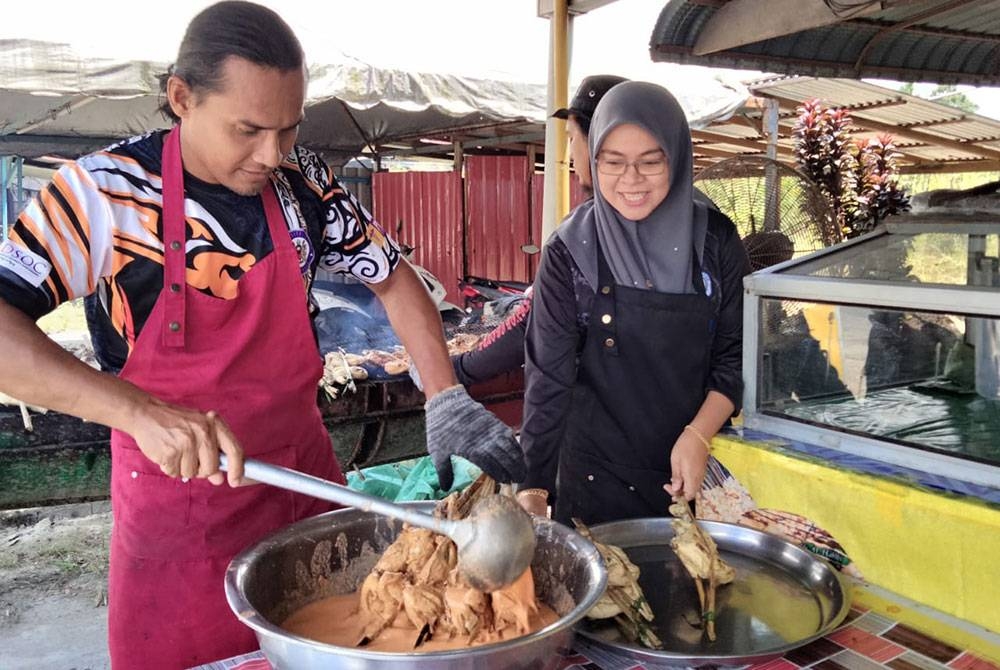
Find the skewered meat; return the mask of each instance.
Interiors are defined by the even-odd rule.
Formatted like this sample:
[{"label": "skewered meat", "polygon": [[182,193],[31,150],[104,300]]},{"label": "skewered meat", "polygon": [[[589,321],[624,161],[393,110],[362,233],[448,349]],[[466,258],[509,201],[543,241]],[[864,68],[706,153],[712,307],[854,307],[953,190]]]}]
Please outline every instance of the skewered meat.
[{"label": "skewered meat", "polygon": [[394,360],[386,362],[383,366],[383,368],[388,375],[400,375],[404,374],[409,370],[410,364],[408,360]]},{"label": "skewered meat", "polygon": [[[407,373],[411,364],[411,360],[409,355],[402,346],[397,345],[390,350],[374,349],[363,350],[361,354],[342,352],[331,352],[326,355],[327,366],[336,368],[342,366],[350,368],[352,372],[364,365],[381,368],[389,375],[402,375]],[[482,339],[482,335],[467,333],[459,333],[447,340],[447,347],[449,355],[454,356],[473,350]],[[362,378],[354,374],[353,379],[357,380],[367,378],[367,371]],[[339,377],[344,377],[343,372]]]},{"label": "skewered meat", "polygon": [[649,624],[653,621],[654,616],[638,582],[640,571],[621,548],[596,541],[588,528],[579,519],[572,519],[577,531],[593,543],[604,560],[608,575],[607,585],[604,594],[587,614],[588,618],[597,619],[613,618],[624,636],[632,642],[638,642],[651,649],[662,649],[662,642],[654,632]]},{"label": "skewered meat", "polygon": [[382,367],[387,374],[394,375],[404,374],[408,371],[410,363],[409,356],[402,347],[396,347],[391,351],[387,351],[375,349],[363,350],[363,357],[366,362],[374,366]]},{"label": "skewered meat", "polygon": [[469,352],[476,348],[483,336],[469,333],[458,333],[447,341],[447,345],[448,351],[451,356]]},{"label": "skewered meat", "polygon": [[695,582],[701,608],[701,615],[709,641],[715,641],[716,599],[716,590],[718,586],[727,584],[735,580],[735,570],[721,559],[715,541],[696,522],[686,499],[674,497],[668,511],[675,517],[672,521],[674,536],[671,541],[671,545],[682,564]]},{"label": "skewered meat", "polygon": [[355,390],[353,381],[367,379],[369,373],[362,367],[351,363],[352,359],[356,361],[357,357],[341,350],[325,354],[323,374],[319,382],[320,386],[328,395],[331,399],[335,399],[339,394],[342,387],[351,391]]}]

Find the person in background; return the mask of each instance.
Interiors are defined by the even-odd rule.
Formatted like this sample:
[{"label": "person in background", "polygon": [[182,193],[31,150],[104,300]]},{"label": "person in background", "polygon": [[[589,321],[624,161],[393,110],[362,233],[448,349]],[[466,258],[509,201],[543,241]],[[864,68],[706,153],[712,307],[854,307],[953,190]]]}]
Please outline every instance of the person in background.
[{"label": "person in background", "polygon": [[[488,381],[502,374],[521,369],[524,363],[524,341],[527,318],[531,308],[531,288],[529,287],[522,302],[499,326],[488,334],[474,350],[452,357],[454,367],[458,381],[467,386]],[[587,195],[592,195],[593,182],[591,178],[587,140],[592,116],[599,101],[612,87],[627,80],[616,75],[593,75],[584,79],[578,87],[568,107],[557,110],[552,117],[566,120],[570,157],[576,176]]]},{"label": "person in background", "polygon": [[593,196],[593,181],[590,169],[590,159],[588,141],[592,118],[599,102],[609,90],[618,84],[625,82],[626,78],[614,75],[593,75],[584,79],[573,96],[569,107],[560,109],[553,113],[552,117],[566,120],[566,124],[571,164],[582,187],[589,196]]},{"label": "person in background", "polygon": [[[524,473],[523,457],[510,430],[458,386],[448,357],[439,314],[397,246],[342,187],[318,155],[295,145],[305,100],[306,72],[301,44],[287,24],[272,10],[249,2],[227,1],[204,8],[188,25],[175,63],[163,80],[164,110],[175,125],[168,131],[153,131],[66,164],[17,220],[0,251],[0,336],[4,344],[0,390],[22,400],[111,427],[113,527],[109,577],[109,645],[114,669],[185,668],[256,649],[254,633],[230,612],[223,589],[224,570],[234,555],[279,527],[329,509],[329,504],[267,486],[241,486],[244,457],[259,459],[344,483],[315,398],[323,365],[310,322],[309,288],[316,266],[357,276],[377,294],[424,380],[428,447],[445,490],[451,486],[451,454],[464,455],[499,481],[519,481]],[[119,376],[93,370],[48,339],[33,322],[60,304],[96,292],[127,356]],[[220,451],[228,458],[227,474],[220,473]]]},{"label": "person in background", "polygon": [[593,114],[588,141],[594,198],[574,209],[545,247],[534,285],[533,307],[527,324],[525,409],[521,440],[529,470],[518,497],[531,512],[542,514],[551,502],[556,520],[568,524],[573,517],[590,524],[619,519],[665,515],[671,496],[694,497],[705,476],[711,437],[738,411],[741,399],[742,279],[749,272],[748,259],[732,221],[694,196],[691,136],[683,110],[672,95],[660,86],[643,82],[623,82],[606,93]]}]

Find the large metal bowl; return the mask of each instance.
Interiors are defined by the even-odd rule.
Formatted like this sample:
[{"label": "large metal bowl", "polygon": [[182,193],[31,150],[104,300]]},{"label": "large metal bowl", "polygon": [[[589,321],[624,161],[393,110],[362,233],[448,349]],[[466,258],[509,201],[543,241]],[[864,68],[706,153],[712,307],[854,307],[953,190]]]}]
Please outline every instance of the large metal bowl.
[{"label": "large metal bowl", "polygon": [[698,521],[718,546],[721,557],[737,571],[734,583],[719,588],[717,599],[716,641],[710,642],[693,624],[700,620],[700,606],[694,583],[669,545],[673,532],[670,518],[648,518],[606,523],[591,528],[595,540],[620,546],[641,569],[640,583],[655,615],[653,628],[665,645],[663,650],[651,650],[626,641],[611,621],[582,621],[576,629],[587,641],[644,664],[675,667],[738,666],[768,662],[833,631],[843,621],[850,608],[850,594],[846,583],[826,561],[778,537],[734,524]]},{"label": "large metal bowl", "polygon": [[[285,631],[277,625],[298,608],[321,598],[356,591],[384,550],[402,529],[399,522],[355,509],[342,509],[298,522],[271,535],[235,557],[227,570],[225,586],[228,601],[235,614],[255,632],[263,652],[275,669],[310,669],[425,668],[439,670],[483,668],[493,670],[532,668],[541,670],[559,666],[560,650],[570,647],[574,624],[585,615],[604,591],[607,574],[595,546],[570,529],[549,520],[535,519],[537,546],[532,566],[537,596],[560,616],[556,622],[532,634],[504,642],[445,652],[403,654],[367,651],[363,648],[341,647],[310,640]],[[429,513],[432,503],[414,503]]]}]

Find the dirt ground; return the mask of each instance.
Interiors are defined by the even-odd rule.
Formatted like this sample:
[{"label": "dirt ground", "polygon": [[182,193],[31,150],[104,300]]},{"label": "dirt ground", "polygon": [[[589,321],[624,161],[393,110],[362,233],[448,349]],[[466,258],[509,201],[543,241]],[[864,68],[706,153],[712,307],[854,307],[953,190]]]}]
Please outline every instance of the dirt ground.
[{"label": "dirt ground", "polygon": [[106,644],[107,626],[106,585],[111,513],[107,503],[88,504],[0,513],[0,647],[3,651],[0,666],[5,670],[105,670],[110,668]]}]

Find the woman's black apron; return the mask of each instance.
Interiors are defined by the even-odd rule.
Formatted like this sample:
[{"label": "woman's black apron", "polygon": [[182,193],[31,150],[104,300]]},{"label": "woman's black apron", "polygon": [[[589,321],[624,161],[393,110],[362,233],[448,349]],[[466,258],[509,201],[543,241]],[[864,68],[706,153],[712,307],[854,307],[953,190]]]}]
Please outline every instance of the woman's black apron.
[{"label": "woman's black apron", "polygon": [[577,517],[589,525],[613,520],[666,515],[670,499],[662,487],[671,480],[670,450],[686,424],[694,418],[705,399],[716,314],[710,296],[719,286],[708,280],[708,290],[695,254],[692,262],[695,294],[671,294],[616,285],[602,251],[598,249],[599,283],[590,316],[560,455],[554,518],[564,524]]}]

